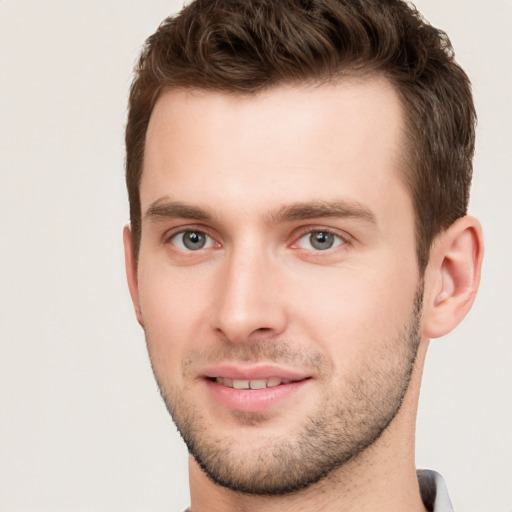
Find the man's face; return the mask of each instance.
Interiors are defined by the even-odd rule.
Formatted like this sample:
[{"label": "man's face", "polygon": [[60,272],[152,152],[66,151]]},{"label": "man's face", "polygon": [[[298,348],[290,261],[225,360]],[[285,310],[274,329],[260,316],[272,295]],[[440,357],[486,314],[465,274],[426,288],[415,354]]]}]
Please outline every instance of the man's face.
[{"label": "man's face", "polygon": [[412,201],[400,175],[403,119],[401,105],[392,87],[383,78],[312,87],[279,87],[252,97],[201,91],[168,91],[159,98],[149,124],[141,188],[142,232],[135,294],[155,375],[167,405],[193,456],[214,481],[238,491],[263,494],[283,493],[308,486],[349,459],[354,459],[378,438],[397,413],[407,388],[419,340],[421,288],[416,258]]}]

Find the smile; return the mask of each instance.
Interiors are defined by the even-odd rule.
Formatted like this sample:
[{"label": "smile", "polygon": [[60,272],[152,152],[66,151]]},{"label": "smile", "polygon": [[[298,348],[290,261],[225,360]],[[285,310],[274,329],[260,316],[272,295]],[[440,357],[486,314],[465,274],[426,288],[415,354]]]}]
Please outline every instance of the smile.
[{"label": "smile", "polygon": [[296,402],[294,396],[309,388],[314,380],[311,375],[270,366],[243,368],[228,365],[209,369],[203,375],[209,397],[219,406],[226,410],[250,413],[274,410],[282,412],[282,408]]},{"label": "smile", "polygon": [[278,386],[282,384],[287,384],[294,381],[287,379],[276,378],[260,379],[247,380],[243,379],[233,379],[229,378],[217,377],[214,381],[226,387],[237,389],[245,390],[249,389],[254,390],[258,390],[268,388],[272,388]]}]

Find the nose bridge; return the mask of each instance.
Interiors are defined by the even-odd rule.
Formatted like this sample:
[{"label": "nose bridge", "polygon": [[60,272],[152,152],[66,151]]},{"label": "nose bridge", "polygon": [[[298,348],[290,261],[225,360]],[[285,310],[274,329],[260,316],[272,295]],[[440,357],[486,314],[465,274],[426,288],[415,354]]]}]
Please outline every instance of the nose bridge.
[{"label": "nose bridge", "polygon": [[239,342],[248,341],[265,333],[266,336],[274,336],[280,333],[285,327],[285,317],[283,305],[280,301],[277,292],[276,282],[278,269],[277,262],[270,252],[257,240],[253,238],[233,246],[224,260],[216,297],[214,324],[215,329],[222,332],[225,337],[233,342]]}]

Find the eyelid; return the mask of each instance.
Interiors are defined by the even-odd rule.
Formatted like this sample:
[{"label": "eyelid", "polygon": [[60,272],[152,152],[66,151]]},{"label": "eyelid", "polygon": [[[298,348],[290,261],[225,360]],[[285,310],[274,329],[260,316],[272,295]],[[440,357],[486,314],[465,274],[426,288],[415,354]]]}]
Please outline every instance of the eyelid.
[{"label": "eyelid", "polygon": [[198,224],[181,224],[176,226],[175,226],[165,230],[162,235],[162,240],[167,241],[174,236],[178,235],[177,234],[189,231],[195,231],[203,233],[207,235],[211,236],[209,228],[205,226]]}]

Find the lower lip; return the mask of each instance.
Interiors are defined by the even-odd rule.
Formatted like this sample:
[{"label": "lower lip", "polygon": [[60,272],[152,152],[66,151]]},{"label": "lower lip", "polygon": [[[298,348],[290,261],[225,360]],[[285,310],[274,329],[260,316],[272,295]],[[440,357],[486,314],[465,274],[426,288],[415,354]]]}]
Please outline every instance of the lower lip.
[{"label": "lower lip", "polygon": [[231,388],[220,384],[207,378],[206,382],[209,390],[215,400],[228,409],[243,412],[262,412],[290,397],[304,387],[310,380],[309,379],[283,384],[273,387],[255,390]]}]

